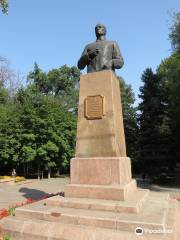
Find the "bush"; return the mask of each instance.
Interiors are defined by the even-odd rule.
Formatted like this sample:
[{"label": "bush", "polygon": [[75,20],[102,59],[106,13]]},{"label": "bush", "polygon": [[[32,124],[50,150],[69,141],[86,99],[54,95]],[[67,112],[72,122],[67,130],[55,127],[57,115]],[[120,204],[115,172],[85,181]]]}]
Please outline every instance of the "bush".
[{"label": "bush", "polygon": [[15,182],[19,182],[24,181],[27,179],[24,177],[17,176],[15,180]]},{"label": "bush", "polygon": [[0,176],[0,179],[11,179],[13,177],[9,176]]}]

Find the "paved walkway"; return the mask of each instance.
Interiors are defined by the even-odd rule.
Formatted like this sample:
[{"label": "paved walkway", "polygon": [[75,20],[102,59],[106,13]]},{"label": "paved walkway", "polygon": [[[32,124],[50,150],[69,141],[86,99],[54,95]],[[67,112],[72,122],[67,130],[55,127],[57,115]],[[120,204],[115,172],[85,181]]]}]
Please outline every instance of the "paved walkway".
[{"label": "paved walkway", "polygon": [[69,184],[69,178],[58,178],[54,179],[50,179],[36,180],[29,181],[26,183],[20,184],[10,185],[3,183],[0,184],[0,209],[2,208],[6,208],[19,202],[23,202],[24,201],[28,198],[37,199],[39,199],[47,195],[47,194],[56,193],[64,191],[64,187],[68,182]]},{"label": "paved walkway", "polygon": [[[37,199],[39,199],[47,195],[47,194],[56,193],[64,191],[64,188],[67,183],[69,183],[69,178],[58,178],[54,179],[50,179],[36,180],[29,181],[26,183],[12,185],[8,185],[3,183],[0,184],[0,209],[2,208],[6,208],[19,202],[23,202],[24,201],[28,198]],[[151,185],[144,183],[140,182],[139,186],[143,188],[148,188],[153,191],[163,192],[170,193],[171,197],[179,197],[180,199],[180,186],[176,187],[170,186],[172,187],[167,187],[155,185]]]},{"label": "paved walkway", "polygon": [[149,184],[148,182],[141,180],[137,179],[137,183],[138,187],[146,189],[150,189],[152,191],[156,192],[160,192],[169,193],[171,198],[180,198],[180,183],[168,185]]}]

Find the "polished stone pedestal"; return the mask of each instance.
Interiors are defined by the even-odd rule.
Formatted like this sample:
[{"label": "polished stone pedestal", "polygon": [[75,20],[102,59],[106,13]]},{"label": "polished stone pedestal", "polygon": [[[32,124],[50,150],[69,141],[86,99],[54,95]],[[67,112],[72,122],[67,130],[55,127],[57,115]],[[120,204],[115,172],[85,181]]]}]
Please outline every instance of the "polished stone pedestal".
[{"label": "polished stone pedestal", "polygon": [[136,184],[135,180],[132,180],[131,173],[131,168],[130,159],[126,157],[115,157],[107,158],[103,157],[103,158],[97,157],[99,158],[75,158],[71,160],[71,184],[67,185],[65,189],[65,197],[80,197],[101,199],[118,200],[124,200],[129,198],[136,190]]},{"label": "polished stone pedestal", "polygon": [[126,150],[121,102],[120,93],[119,82],[113,71],[100,71],[102,72],[92,73],[81,76],[78,115],[77,133],[75,158],[71,159],[71,183],[65,187],[65,197],[82,198],[89,198],[111,200],[127,200],[137,191],[136,182],[132,179],[131,170],[131,164],[130,160],[126,155]]},{"label": "polished stone pedestal", "polygon": [[121,101],[120,94],[119,81],[115,75],[112,71],[102,71],[100,72],[91,73],[84,75],[82,75],[80,81],[80,90],[79,97],[78,118],[77,130],[76,147],[76,152],[75,154],[76,158],[119,157],[126,157],[126,149],[125,142],[123,121]]}]

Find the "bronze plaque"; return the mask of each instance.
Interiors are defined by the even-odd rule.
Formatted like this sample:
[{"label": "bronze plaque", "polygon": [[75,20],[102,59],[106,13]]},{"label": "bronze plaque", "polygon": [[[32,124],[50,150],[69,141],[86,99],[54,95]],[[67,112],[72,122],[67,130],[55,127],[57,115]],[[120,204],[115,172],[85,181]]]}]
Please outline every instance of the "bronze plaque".
[{"label": "bronze plaque", "polygon": [[104,97],[101,95],[97,95],[93,96],[87,96],[87,98],[85,100],[85,116],[86,118],[91,120],[96,119],[101,119],[104,115]]}]

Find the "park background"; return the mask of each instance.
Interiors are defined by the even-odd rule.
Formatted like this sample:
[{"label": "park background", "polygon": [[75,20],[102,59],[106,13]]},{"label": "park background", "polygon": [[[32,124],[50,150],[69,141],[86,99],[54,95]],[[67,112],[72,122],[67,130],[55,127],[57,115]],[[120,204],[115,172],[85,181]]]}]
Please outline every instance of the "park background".
[{"label": "park background", "polygon": [[107,39],[116,40],[120,46],[125,62],[124,67],[116,72],[120,82],[128,157],[132,159],[133,174],[143,174],[154,180],[161,179],[172,179],[179,172],[180,154],[180,22],[179,1],[141,1],[112,1],[110,7],[108,2],[102,1],[92,1],[86,4],[82,1],[62,1],[54,0],[50,3],[42,0],[34,1],[13,1],[9,2],[8,15],[1,13],[0,18],[1,31],[0,72],[0,175],[10,174],[14,167],[18,174],[26,177],[49,176],[58,176],[65,173],[69,173],[70,158],[74,156],[77,118],[78,94],[80,72],[76,67],[76,63],[84,47],[87,43],[95,40],[94,27],[99,21],[107,26]]}]

